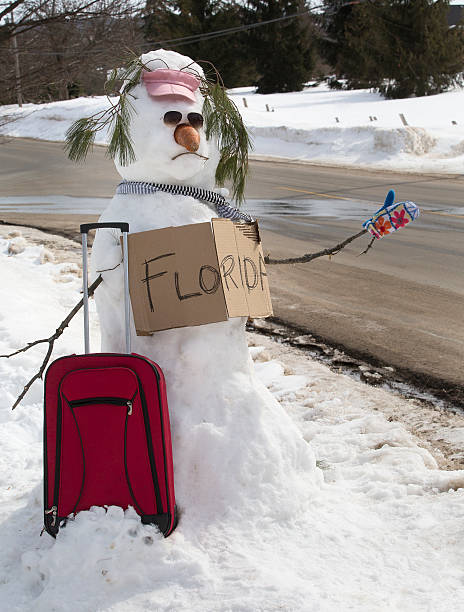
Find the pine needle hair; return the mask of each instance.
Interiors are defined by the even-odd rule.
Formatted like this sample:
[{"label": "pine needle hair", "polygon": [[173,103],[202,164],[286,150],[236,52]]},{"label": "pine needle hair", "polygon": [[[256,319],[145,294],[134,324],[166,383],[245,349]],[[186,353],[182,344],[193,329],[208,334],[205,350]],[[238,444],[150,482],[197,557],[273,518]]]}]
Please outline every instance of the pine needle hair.
[{"label": "pine needle hair", "polygon": [[[97,132],[107,128],[110,138],[107,154],[111,159],[117,159],[121,166],[126,166],[136,160],[132,139],[130,133],[130,123],[135,110],[132,103],[132,90],[139,84],[143,70],[152,71],[137,57],[132,57],[123,69],[113,69],[105,85],[105,90],[110,106],[105,110],[75,121],[67,131],[65,149],[70,159],[77,162],[83,161],[94,144]],[[182,68],[198,78],[200,82],[199,90],[204,98],[203,112],[205,121],[205,132],[207,140],[216,139],[220,153],[220,158],[215,175],[216,185],[223,186],[229,179],[232,184],[232,197],[239,205],[243,202],[246,179],[248,171],[248,151],[252,146],[251,140],[237,107],[227,95],[223,82],[216,68],[209,62],[198,61],[209,66],[211,75],[205,77],[194,70],[191,64]],[[117,92],[117,84],[122,81],[122,87]],[[116,103],[114,96],[118,96]]]}]

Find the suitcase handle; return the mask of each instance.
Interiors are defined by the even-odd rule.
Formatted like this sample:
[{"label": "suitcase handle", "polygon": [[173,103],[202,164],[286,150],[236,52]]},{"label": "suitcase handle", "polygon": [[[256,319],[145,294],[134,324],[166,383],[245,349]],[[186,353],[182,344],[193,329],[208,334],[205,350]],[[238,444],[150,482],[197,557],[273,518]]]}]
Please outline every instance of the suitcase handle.
[{"label": "suitcase handle", "polygon": [[93,229],[108,228],[120,229],[121,233],[129,232],[129,224],[125,222],[107,222],[103,223],[89,223],[80,225],[80,234],[87,233]]},{"label": "suitcase handle", "polygon": [[93,229],[113,228],[118,229],[122,232],[123,240],[123,258],[124,280],[125,329],[126,353],[131,354],[130,317],[130,305],[129,286],[128,263],[128,240],[129,224],[124,222],[106,222],[102,223],[95,223],[81,224],[80,229],[82,240],[83,274],[83,291],[84,321],[84,340],[85,352],[87,355],[90,351],[89,316],[88,275],[88,261],[87,244],[88,232]]}]

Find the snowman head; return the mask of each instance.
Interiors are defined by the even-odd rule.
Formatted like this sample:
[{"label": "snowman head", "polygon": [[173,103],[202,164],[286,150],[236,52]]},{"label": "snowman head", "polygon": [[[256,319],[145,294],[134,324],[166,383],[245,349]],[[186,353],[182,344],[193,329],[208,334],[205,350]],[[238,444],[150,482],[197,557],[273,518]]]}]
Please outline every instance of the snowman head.
[{"label": "snowman head", "polygon": [[[172,51],[161,49],[144,54],[130,63],[123,71],[123,85],[119,92],[119,101],[113,104],[107,114],[98,114],[76,121],[67,132],[67,146],[69,157],[76,160],[83,159],[102,125],[109,128],[110,140],[108,153],[114,160],[118,171],[125,180],[190,185],[210,189],[217,185],[223,185],[226,179],[232,180],[232,191],[238,201],[242,198],[248,162],[249,138],[238,111],[221,84],[207,79],[201,67],[189,58]],[[116,80],[117,71],[113,71]]]},{"label": "snowman head", "polygon": [[207,139],[205,121],[203,114],[204,98],[200,91],[201,79],[205,78],[202,68],[189,58],[171,51],[159,50],[142,55],[140,61],[143,66],[139,84],[130,90],[132,113],[130,127],[130,136],[134,153],[136,159],[127,165],[123,165],[118,158],[114,159],[116,167],[122,177],[127,180],[180,184],[184,183],[209,189],[215,185],[215,175],[220,156],[217,141],[213,138]]}]

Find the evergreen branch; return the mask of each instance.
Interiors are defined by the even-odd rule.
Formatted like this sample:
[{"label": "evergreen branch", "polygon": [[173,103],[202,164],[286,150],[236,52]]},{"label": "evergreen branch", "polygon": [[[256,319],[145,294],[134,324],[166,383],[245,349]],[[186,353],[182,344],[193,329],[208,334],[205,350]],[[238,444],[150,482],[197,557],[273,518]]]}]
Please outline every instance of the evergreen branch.
[{"label": "evergreen branch", "polygon": [[[74,161],[83,161],[86,157],[94,143],[96,133],[108,126],[110,141],[106,154],[113,159],[117,158],[121,166],[126,166],[136,159],[130,134],[130,127],[131,117],[134,110],[128,97],[131,91],[140,81],[142,71],[145,67],[140,58],[132,56],[123,70],[113,69],[105,84],[105,91],[107,95],[110,107],[85,118],[80,119],[73,123],[66,133],[66,140],[65,149],[70,159]],[[118,80],[123,82],[117,103],[113,103],[110,95],[115,93]]]},{"label": "evergreen branch", "polygon": [[136,160],[135,152],[134,152],[132,140],[130,136],[129,128],[133,107],[125,95],[120,101],[119,112],[112,117],[113,125],[111,139],[107,151],[107,156],[113,159],[119,155],[119,162],[122,166],[126,166]]},{"label": "evergreen branch", "polygon": [[213,84],[203,79],[202,84],[202,92],[205,97],[203,111],[205,118],[207,140],[214,136],[217,140],[221,156],[216,171],[215,179],[219,186],[223,186],[227,179],[232,180],[232,191],[233,197],[239,204],[243,202],[246,178],[248,171],[248,152],[252,145],[251,140],[239,111],[235,104],[228,96],[224,88],[218,83]]},{"label": "evergreen branch", "polygon": [[118,79],[118,71],[115,67],[111,72],[110,75],[104,85],[104,90],[106,94],[110,93],[114,91],[116,87],[116,83]]},{"label": "evergreen branch", "polygon": [[66,138],[65,151],[67,152],[70,159],[77,162],[84,160],[94,143],[96,134],[93,124],[92,117],[88,118],[83,118],[78,120],[72,124],[66,133]]},{"label": "evergreen branch", "polygon": [[[35,346],[42,343],[48,343],[49,345],[47,352],[37,373],[28,381],[23,390],[12,406],[12,410],[15,409],[27,393],[35,381],[42,378],[53,351],[55,342],[62,334],[73,318],[84,304],[82,298],[59,325],[55,332],[48,338],[34,341],[29,343],[24,347],[10,354],[0,355],[0,357],[9,358],[26,351]],[[88,296],[91,297],[103,280],[100,274],[97,279],[92,283],[88,289]]]}]

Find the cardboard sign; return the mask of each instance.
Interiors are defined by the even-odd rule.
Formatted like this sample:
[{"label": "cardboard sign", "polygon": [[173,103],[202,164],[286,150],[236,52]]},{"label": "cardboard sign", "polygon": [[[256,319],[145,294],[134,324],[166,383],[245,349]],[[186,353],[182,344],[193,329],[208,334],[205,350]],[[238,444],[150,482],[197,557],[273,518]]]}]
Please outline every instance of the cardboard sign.
[{"label": "cardboard sign", "polygon": [[137,335],[145,335],[158,331],[173,328],[199,325],[226,320],[230,317],[247,316],[254,318],[265,317],[272,314],[272,306],[257,222],[249,224],[236,224],[226,219],[213,219],[212,222],[173,227],[132,234],[128,235],[129,261],[129,282],[131,301]]}]

